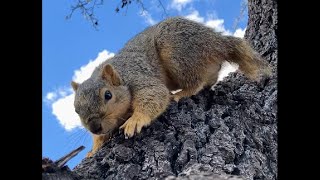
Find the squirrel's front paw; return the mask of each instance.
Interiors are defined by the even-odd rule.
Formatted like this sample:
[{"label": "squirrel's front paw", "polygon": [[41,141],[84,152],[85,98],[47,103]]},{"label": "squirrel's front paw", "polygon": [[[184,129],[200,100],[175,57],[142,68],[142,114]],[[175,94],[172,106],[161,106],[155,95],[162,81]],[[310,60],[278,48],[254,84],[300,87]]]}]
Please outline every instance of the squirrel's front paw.
[{"label": "squirrel's front paw", "polygon": [[141,113],[136,113],[126,121],[120,128],[121,129],[125,130],[124,131],[125,136],[129,138],[133,136],[135,132],[140,134],[142,127],[148,126],[150,124],[151,120],[149,117]]},{"label": "squirrel's front paw", "polygon": [[93,157],[94,153],[91,151],[90,151],[86,154],[86,158],[88,158]]}]

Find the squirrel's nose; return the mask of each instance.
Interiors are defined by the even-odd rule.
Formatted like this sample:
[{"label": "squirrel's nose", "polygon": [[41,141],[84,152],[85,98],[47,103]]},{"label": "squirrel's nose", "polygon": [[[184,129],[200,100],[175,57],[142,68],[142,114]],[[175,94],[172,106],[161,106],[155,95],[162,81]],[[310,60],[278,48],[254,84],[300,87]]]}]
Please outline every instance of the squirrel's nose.
[{"label": "squirrel's nose", "polygon": [[100,123],[95,123],[97,124],[93,123],[90,125],[90,131],[95,134],[97,134],[102,131],[102,127]]}]

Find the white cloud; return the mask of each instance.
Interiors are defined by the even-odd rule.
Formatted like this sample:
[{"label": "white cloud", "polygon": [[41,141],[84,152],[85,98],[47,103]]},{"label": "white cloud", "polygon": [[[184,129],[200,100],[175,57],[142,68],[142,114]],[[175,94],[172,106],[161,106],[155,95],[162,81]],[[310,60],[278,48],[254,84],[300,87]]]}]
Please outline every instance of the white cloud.
[{"label": "white cloud", "polygon": [[51,104],[59,98],[66,96],[71,93],[72,93],[73,90],[72,89],[68,87],[69,88],[63,87],[59,87],[58,89],[51,92],[48,92],[45,97],[44,101],[50,104]]},{"label": "white cloud", "polygon": [[222,19],[211,19],[213,20],[208,20],[205,24],[205,25],[214,29],[218,32],[220,32],[224,35],[231,35],[232,33],[228,30],[225,29],[224,24],[224,20]]},{"label": "white cloud", "polygon": [[47,92],[46,99],[49,101],[53,101],[57,96],[58,95],[54,92],[49,92],[48,94]]},{"label": "white cloud", "polygon": [[70,95],[63,97],[52,103],[52,114],[54,114],[59,121],[62,126],[68,131],[78,127],[82,127],[81,124],[79,116],[75,112],[73,103],[74,101],[74,93],[70,94]]},{"label": "white cloud", "polygon": [[148,12],[148,11],[145,10],[141,12],[140,15],[140,16],[144,18],[145,22],[149,25],[153,25],[157,23],[151,16]]},{"label": "white cloud", "polygon": [[243,29],[239,28],[237,29],[236,30],[233,35],[233,36],[241,38],[243,38],[246,30],[246,28]]},{"label": "white cloud", "polygon": [[80,83],[81,83],[90,77],[92,73],[95,68],[96,67],[107,59],[113,57],[114,55],[114,53],[109,53],[108,51],[104,50],[103,51],[99,53],[97,58],[94,60],[90,60],[89,63],[79,68],[81,69],[77,70],[74,72],[73,81]]},{"label": "white cloud", "polygon": [[232,36],[243,38],[245,33],[246,28],[242,29],[242,28],[235,29],[237,30],[233,33],[229,30],[225,28],[224,23],[224,19],[219,19],[216,14],[207,14],[207,16],[206,18],[201,16],[197,10],[193,10],[192,12],[184,16],[186,18],[203,24],[211,28],[215,29],[215,31],[220,32],[224,35],[234,35]]},{"label": "white cloud", "polygon": [[224,19],[218,19],[216,15],[210,14],[207,15],[207,18],[202,17],[197,10],[193,10],[190,14],[183,16],[186,18],[190,20],[192,20],[203,24],[211,28],[215,29],[215,31],[220,32],[224,35],[232,35],[232,33],[224,27]]},{"label": "white cloud", "polygon": [[[71,131],[75,128],[82,128],[81,122],[79,117],[75,111],[73,103],[74,103],[74,98],[75,94],[69,84],[68,88],[60,88],[56,91],[47,93],[45,100],[46,102],[50,103],[52,110],[52,114],[56,117],[59,122],[67,131]],[[100,52],[95,60],[90,60],[89,63],[83,66],[78,70],[75,70],[72,79],[76,82],[81,83],[90,77],[95,68],[100,64],[106,60],[114,56],[114,53],[110,53],[104,49],[102,52]]]},{"label": "white cloud", "polygon": [[204,21],[204,17],[201,17],[198,11],[196,10],[193,11],[189,14],[184,17],[190,20],[197,21],[195,22],[203,23]]},{"label": "white cloud", "polygon": [[173,0],[170,6],[170,7],[179,11],[181,11],[185,6],[195,0]]}]

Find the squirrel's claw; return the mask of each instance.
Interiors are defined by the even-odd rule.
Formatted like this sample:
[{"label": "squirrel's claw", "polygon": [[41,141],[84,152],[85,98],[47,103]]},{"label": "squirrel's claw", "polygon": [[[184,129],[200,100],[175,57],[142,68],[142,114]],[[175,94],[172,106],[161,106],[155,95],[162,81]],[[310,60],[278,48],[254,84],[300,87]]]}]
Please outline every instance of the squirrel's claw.
[{"label": "squirrel's claw", "polygon": [[94,153],[91,151],[89,151],[86,155],[87,158],[93,157]]},{"label": "squirrel's claw", "polygon": [[135,132],[137,133],[137,134],[141,132],[142,128],[142,127],[147,126],[149,125],[151,121],[147,116],[141,115],[139,117],[135,116],[130,117],[121,127],[119,128],[124,130],[124,134],[126,138],[130,138],[134,136]]},{"label": "squirrel's claw", "polygon": [[[119,128],[124,130],[124,134],[127,140],[128,137],[129,138],[133,137],[134,134],[136,130],[137,122],[137,121],[129,119]],[[137,132],[138,134],[140,131],[138,133],[138,129]]]}]

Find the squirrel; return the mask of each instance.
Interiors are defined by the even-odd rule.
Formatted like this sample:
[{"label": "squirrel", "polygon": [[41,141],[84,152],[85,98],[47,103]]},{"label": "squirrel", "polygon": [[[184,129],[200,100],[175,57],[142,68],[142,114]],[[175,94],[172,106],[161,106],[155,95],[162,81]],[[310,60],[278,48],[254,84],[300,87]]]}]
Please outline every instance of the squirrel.
[{"label": "squirrel", "polygon": [[[194,95],[204,88],[214,85],[217,81],[222,62],[227,61],[239,64],[239,70],[251,80],[258,81],[260,75],[271,75],[271,70],[268,65],[256,51],[243,39],[231,36],[223,35],[204,25],[181,17],[171,17],[147,28],[128,41],[122,49],[113,57],[100,64],[93,72],[90,78],[80,84],[72,81],[71,85],[75,93],[74,107],[81,120],[83,126],[93,134],[93,149],[86,155],[89,157],[99,150],[102,145],[107,141],[118,128],[123,129],[126,138],[131,137],[141,132],[142,128],[148,126],[160,115],[165,111],[172,99],[177,102],[182,98]],[[178,89],[182,90],[174,94],[170,92]]]}]

